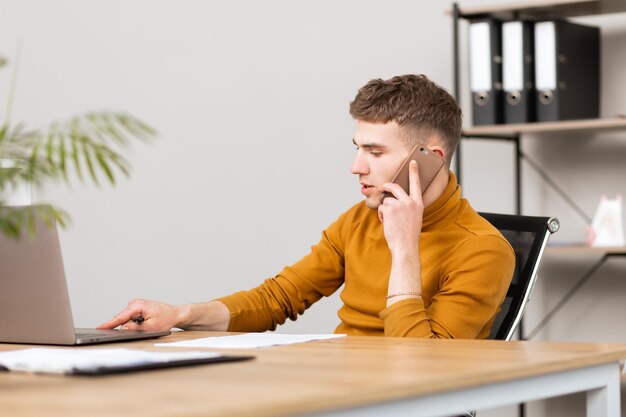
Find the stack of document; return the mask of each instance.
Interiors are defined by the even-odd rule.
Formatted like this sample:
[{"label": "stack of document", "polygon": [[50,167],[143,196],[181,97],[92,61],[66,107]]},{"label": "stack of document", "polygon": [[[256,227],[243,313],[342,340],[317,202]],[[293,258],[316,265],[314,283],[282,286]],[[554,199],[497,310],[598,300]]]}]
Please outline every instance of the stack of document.
[{"label": "stack of document", "polygon": [[228,356],[213,352],[201,352],[197,351],[185,352],[156,352],[121,348],[103,349],[57,348],[31,348],[27,349],[4,352],[0,352],[0,367],[12,371],[21,371],[35,373],[73,374],[82,375],[93,375],[177,366],[248,359],[252,356]]},{"label": "stack of document", "polygon": [[266,333],[250,333],[228,336],[210,337],[166,343],[158,343],[154,346],[171,347],[208,348],[235,349],[248,349],[259,348],[300,343],[318,340],[322,340],[345,337],[345,334],[281,334],[268,332]]},{"label": "stack of document", "polygon": [[[99,348],[95,349],[73,348],[31,348],[4,352],[0,352],[0,369],[36,373],[72,374],[77,375],[95,375],[187,365],[246,360],[255,358],[250,355],[228,355],[216,352],[200,351],[150,351],[120,348]],[[344,334],[288,334],[266,333],[249,333],[237,335],[201,338],[169,343],[159,343],[154,346],[173,347],[235,349],[249,349],[291,344],[311,341],[344,337]]]}]

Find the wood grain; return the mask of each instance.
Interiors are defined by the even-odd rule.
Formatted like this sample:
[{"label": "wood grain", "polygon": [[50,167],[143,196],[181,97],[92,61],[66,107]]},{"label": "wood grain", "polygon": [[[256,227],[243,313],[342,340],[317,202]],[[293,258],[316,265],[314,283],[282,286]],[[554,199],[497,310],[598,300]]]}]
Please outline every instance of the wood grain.
[{"label": "wood grain", "polygon": [[[283,416],[362,405],[423,395],[561,370],[579,368],[594,364],[614,362],[626,357],[626,345],[414,339],[371,337],[347,337],[338,339],[252,350],[218,350],[225,353],[254,354],[257,358],[251,361],[141,372],[116,376],[84,377],[38,375],[6,372],[0,374],[0,411],[13,416],[173,416],[225,416],[244,417]],[[201,332],[178,332],[160,341],[174,341],[225,334]],[[155,341],[142,341],[108,346],[161,350],[152,346]],[[30,346],[0,344],[1,352]],[[99,349],[94,346],[79,349]]]}]

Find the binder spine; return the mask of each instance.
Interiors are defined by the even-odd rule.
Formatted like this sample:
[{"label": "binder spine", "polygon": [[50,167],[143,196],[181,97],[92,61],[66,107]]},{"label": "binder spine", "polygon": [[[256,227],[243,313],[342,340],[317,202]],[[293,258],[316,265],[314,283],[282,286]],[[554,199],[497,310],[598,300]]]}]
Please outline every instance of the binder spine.
[{"label": "binder spine", "polygon": [[588,26],[565,21],[561,21],[558,26],[557,35],[557,68],[558,80],[557,89],[560,119],[582,119],[599,117],[600,65],[600,35],[598,27]]},{"label": "binder spine", "polygon": [[533,22],[526,21],[522,22],[523,28],[523,69],[524,79],[523,100],[525,104],[524,108],[525,112],[525,122],[532,122],[536,121],[536,115],[535,94],[536,90],[535,86],[534,45],[534,37]]},{"label": "binder spine", "polygon": [[534,36],[533,23],[528,21],[516,21],[503,23],[502,34],[503,76],[504,96],[504,123],[523,123],[535,121],[534,48]]},{"label": "binder spine", "polygon": [[502,22],[495,20],[491,20],[492,50],[492,68],[493,80],[492,88],[494,99],[492,103],[493,107],[493,124],[499,124],[504,122],[504,114],[503,101],[504,95],[503,90],[502,67],[502,33],[501,35]]},{"label": "binder spine", "polygon": [[502,62],[501,41],[501,22],[493,19],[478,20],[470,23],[470,71],[473,121],[473,125],[499,124],[503,122]]},{"label": "binder spine", "polygon": [[599,28],[560,20],[546,22],[538,22],[535,26],[535,31],[537,86],[536,100],[538,121],[552,121],[591,118],[599,118],[600,64],[600,35]]},{"label": "binder spine", "polygon": [[557,105],[558,100],[556,55],[557,53],[557,22],[553,21],[547,22],[539,22],[535,23],[535,59],[536,81],[536,97],[535,101],[537,110],[537,121],[550,121],[559,120]]}]

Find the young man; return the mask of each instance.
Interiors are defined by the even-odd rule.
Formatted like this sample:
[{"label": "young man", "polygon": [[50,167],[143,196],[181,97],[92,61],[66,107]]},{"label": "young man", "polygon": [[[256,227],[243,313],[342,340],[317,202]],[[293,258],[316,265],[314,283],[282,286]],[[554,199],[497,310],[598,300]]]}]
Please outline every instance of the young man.
[{"label": "young man", "polygon": [[[514,251],[499,232],[475,212],[464,198],[449,165],[461,133],[461,111],[452,96],[422,75],[404,75],[385,80],[372,80],[360,89],[350,108],[356,127],[353,140],[358,150],[350,171],[358,177],[365,200],[349,209],[323,232],[321,241],[302,259],[258,287],[205,303],[176,306],[145,300],[132,300],[126,308],[100,328],[167,329],[175,327],[191,330],[265,331],[285,322],[287,318],[294,320],[321,297],[330,295],[343,285],[341,296],[343,304],[338,313],[341,321],[335,332],[348,334],[446,338],[486,338],[509,286],[514,266]],[[408,194],[398,185],[389,182],[411,149],[419,143],[444,158],[446,164],[422,195],[417,163],[412,161],[409,169],[410,189]],[[394,195],[381,202],[383,191]],[[142,317],[146,320],[138,324],[133,319]]]}]

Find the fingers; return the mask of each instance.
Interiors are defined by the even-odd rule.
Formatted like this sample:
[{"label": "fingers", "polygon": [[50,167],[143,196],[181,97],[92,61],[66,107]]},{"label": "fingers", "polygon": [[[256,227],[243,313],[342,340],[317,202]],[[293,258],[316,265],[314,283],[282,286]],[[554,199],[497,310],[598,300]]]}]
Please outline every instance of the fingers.
[{"label": "fingers", "polygon": [[410,192],[408,195],[405,191],[399,184],[391,183],[385,183],[379,187],[380,190],[390,194],[395,198],[384,198],[382,202],[378,207],[378,219],[384,224],[385,217],[391,215],[396,216],[391,213],[396,213],[406,207],[412,210],[418,210],[423,207],[421,191],[421,185],[419,179],[418,165],[416,161],[412,160],[409,165],[409,184]]},{"label": "fingers", "polygon": [[132,321],[125,322],[127,323],[121,325],[120,329],[125,330],[146,330],[146,328],[136,323],[131,320]]},{"label": "fingers", "polygon": [[147,323],[145,318],[141,315],[135,315],[137,316],[133,316],[130,320],[120,326],[121,329],[130,330],[158,330],[156,329],[148,329],[145,324]]},{"label": "fingers", "polygon": [[176,318],[172,306],[151,300],[139,299],[129,301],[126,308],[119,313],[110,320],[97,327],[100,329],[112,329],[121,326],[122,329],[135,330],[168,330],[175,326],[176,322]]},{"label": "fingers", "polygon": [[132,315],[125,310],[114,317],[110,320],[104,323],[97,326],[97,329],[112,329],[120,325],[124,324],[128,322],[132,319]]},{"label": "fingers", "polygon": [[[419,174],[419,168],[417,163],[415,160],[411,160],[409,164],[409,187],[408,194],[400,185],[393,183],[386,183],[378,187],[380,191],[389,193],[396,199],[401,201],[406,199],[408,197],[415,201],[421,201],[422,192]],[[387,199],[383,197],[382,201],[383,205],[386,200]]]},{"label": "fingers", "polygon": [[421,200],[422,192],[421,185],[419,175],[419,170],[417,162],[415,160],[411,160],[409,167],[409,196],[415,200],[419,197]]},{"label": "fingers", "polygon": [[140,303],[131,300],[126,308],[119,313],[110,320],[96,327],[99,329],[112,329],[118,326],[126,324],[130,322],[137,326],[137,324],[133,323],[132,320],[137,317],[142,316],[142,307]]},{"label": "fingers", "polygon": [[[391,193],[395,199],[400,200],[407,198],[407,194],[403,188],[399,185],[394,183],[385,183],[379,187],[379,191],[387,192]],[[383,204],[388,204],[388,198],[383,199]]]}]

